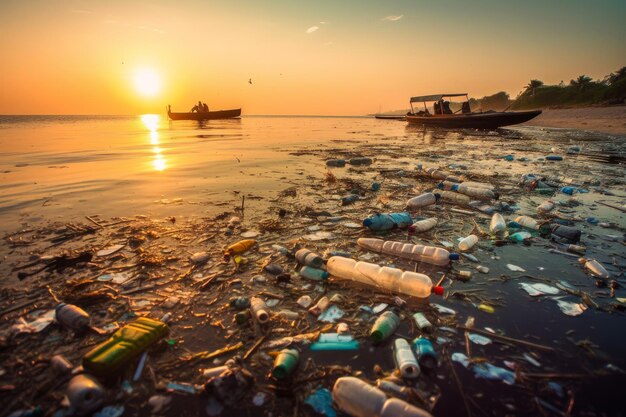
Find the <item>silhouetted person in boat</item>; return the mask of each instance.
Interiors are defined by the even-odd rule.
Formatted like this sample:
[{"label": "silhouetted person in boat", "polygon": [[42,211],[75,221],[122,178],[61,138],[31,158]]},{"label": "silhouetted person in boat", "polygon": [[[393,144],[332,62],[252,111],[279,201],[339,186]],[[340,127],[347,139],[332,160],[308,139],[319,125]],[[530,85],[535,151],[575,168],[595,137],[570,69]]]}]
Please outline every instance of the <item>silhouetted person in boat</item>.
[{"label": "silhouetted person in boat", "polygon": [[462,112],[463,114],[467,114],[471,113],[470,105],[469,102],[463,102],[462,107]]},{"label": "silhouetted person in boat", "polygon": [[443,110],[442,114],[453,114],[453,113],[450,108],[450,102],[448,101],[444,101],[443,104],[442,110]]},{"label": "silhouetted person in boat", "polygon": [[441,114],[441,103],[439,102],[435,102],[434,105],[434,114],[436,115]]},{"label": "silhouetted person in boat", "polygon": [[208,105],[206,103],[202,103],[202,110],[203,112],[207,112],[208,114],[209,110]]}]

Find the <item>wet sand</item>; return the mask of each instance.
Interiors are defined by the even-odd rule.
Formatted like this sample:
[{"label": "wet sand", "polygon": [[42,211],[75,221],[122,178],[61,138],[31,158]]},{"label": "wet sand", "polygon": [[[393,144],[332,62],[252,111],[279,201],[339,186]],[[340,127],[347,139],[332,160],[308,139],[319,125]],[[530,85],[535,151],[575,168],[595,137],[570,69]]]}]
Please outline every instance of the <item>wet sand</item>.
[{"label": "wet sand", "polygon": [[592,107],[560,109],[545,109],[541,115],[524,124],[530,126],[539,126],[561,128],[576,129],[599,132],[622,136],[626,135],[626,106],[613,106],[609,107]]}]

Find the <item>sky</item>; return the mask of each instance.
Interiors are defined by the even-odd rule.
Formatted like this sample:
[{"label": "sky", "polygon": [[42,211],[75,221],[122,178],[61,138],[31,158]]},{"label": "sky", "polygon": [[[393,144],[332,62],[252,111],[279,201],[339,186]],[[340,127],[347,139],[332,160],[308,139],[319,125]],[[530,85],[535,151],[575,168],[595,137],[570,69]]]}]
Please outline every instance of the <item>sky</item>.
[{"label": "sky", "polygon": [[0,5],[0,114],[126,114],[163,113],[169,103],[174,111],[188,111],[200,99],[216,110],[242,107],[244,114],[358,115],[407,108],[410,96],[464,91],[477,98],[504,90],[514,98],[531,79],[539,79],[550,85],[585,74],[597,80],[626,65],[626,0],[535,0],[517,1],[495,0],[335,0],[125,1],[67,0],[1,0]]}]

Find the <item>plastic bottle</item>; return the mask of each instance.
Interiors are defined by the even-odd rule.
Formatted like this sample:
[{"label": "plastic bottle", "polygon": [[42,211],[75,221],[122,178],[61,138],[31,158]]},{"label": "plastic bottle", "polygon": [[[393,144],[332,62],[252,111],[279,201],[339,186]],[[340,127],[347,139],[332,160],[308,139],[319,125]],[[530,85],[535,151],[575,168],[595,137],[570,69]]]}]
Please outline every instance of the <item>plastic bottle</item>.
[{"label": "plastic bottle", "polygon": [[441,191],[440,196],[441,200],[445,202],[460,205],[468,205],[471,200],[468,196],[451,191]]},{"label": "plastic bottle", "polygon": [[448,264],[452,260],[459,260],[458,254],[453,253],[449,253],[446,249],[422,245],[392,241],[383,241],[382,239],[368,238],[358,238],[357,243],[360,247],[377,252],[419,262],[424,262],[435,265],[443,266]]},{"label": "plastic bottle", "polygon": [[229,257],[236,254],[240,254],[245,252],[255,246],[257,242],[253,239],[245,239],[247,240],[242,240],[228,247],[225,252],[225,256]]},{"label": "plastic bottle", "polygon": [[370,158],[364,157],[354,157],[349,160],[350,165],[355,165],[353,166],[362,165],[369,165],[374,161]]},{"label": "plastic bottle", "polygon": [[342,159],[332,159],[326,161],[326,165],[329,167],[343,167],[346,165],[346,161]]},{"label": "plastic bottle", "polygon": [[389,230],[397,228],[406,228],[411,225],[413,221],[409,213],[405,212],[397,213],[376,214],[367,218],[363,221],[363,225],[374,231],[380,231]]},{"label": "plastic bottle", "polygon": [[380,343],[385,340],[393,334],[399,325],[400,319],[394,312],[390,311],[386,311],[379,316],[374,323],[370,332],[370,338],[373,343]]},{"label": "plastic bottle", "polygon": [[105,394],[105,390],[99,382],[91,376],[84,374],[80,374],[73,377],[68,384],[67,395],[70,405],[71,414],[81,416],[89,414],[101,406],[104,401]]},{"label": "plastic bottle", "polygon": [[332,398],[334,402],[340,410],[353,417],[432,417],[432,415],[426,411],[397,398],[387,398],[384,392],[355,377],[342,377],[336,380],[332,393]]},{"label": "plastic bottle", "polygon": [[405,378],[417,378],[421,372],[416,358],[408,342],[405,339],[399,338],[394,340],[393,349],[394,347],[394,356],[396,367],[400,372],[401,376]]},{"label": "plastic bottle", "polygon": [[495,191],[495,186],[491,184],[487,183],[475,182],[469,181],[465,181],[461,184],[467,187],[478,188],[488,189],[493,191],[494,189]]},{"label": "plastic bottle", "polygon": [[238,297],[234,297],[229,300],[229,305],[234,308],[240,310],[247,309],[250,307],[251,303],[249,297],[239,296]]},{"label": "plastic bottle", "polygon": [[395,397],[403,399],[407,399],[411,394],[409,387],[399,385],[394,382],[387,379],[378,379],[376,382],[376,386],[381,390],[386,393],[390,394]]},{"label": "plastic bottle", "polygon": [[477,236],[473,234],[472,234],[459,241],[458,246],[460,251],[467,251],[471,249],[478,241],[479,240]]},{"label": "plastic bottle", "polygon": [[320,269],[308,266],[304,266],[299,270],[299,275],[304,278],[319,281],[328,279],[329,274],[328,272]]},{"label": "plastic bottle", "polygon": [[330,304],[330,300],[327,296],[323,296],[323,297],[319,299],[317,303],[313,306],[309,308],[309,312],[314,315],[318,316],[326,310]]},{"label": "plastic bottle", "polygon": [[343,206],[348,205],[353,203],[359,200],[359,195],[355,194],[350,194],[350,195],[342,197],[341,200]]},{"label": "plastic bottle", "polygon": [[581,231],[575,228],[567,226],[557,224],[553,224],[549,226],[553,237],[564,239],[571,242],[576,243],[580,241]]},{"label": "plastic bottle", "polygon": [[272,376],[277,379],[280,380],[284,379],[288,376],[294,372],[297,367],[299,360],[299,351],[295,349],[282,349],[275,359],[274,364],[272,370]]},{"label": "plastic bottle", "polygon": [[437,364],[437,356],[433,346],[431,342],[427,339],[423,337],[417,337],[413,342],[413,346],[415,350],[420,366],[427,369],[432,369],[436,368]]},{"label": "plastic bottle", "polygon": [[533,236],[528,232],[524,231],[520,231],[512,234],[508,236],[508,240],[515,242],[522,242],[526,239],[530,238]]},{"label": "plastic bottle", "polygon": [[469,186],[464,183],[460,184],[454,184],[451,188],[451,190],[479,200],[487,200],[498,199],[499,195],[493,191],[487,188],[473,187]]},{"label": "plastic bottle", "polygon": [[265,303],[265,301],[260,298],[256,297],[252,297],[250,301],[251,305],[250,306],[250,311],[252,316],[261,324],[267,323],[269,320],[269,315],[267,311],[267,306]]},{"label": "plastic bottle", "polygon": [[58,372],[66,374],[71,372],[74,366],[64,356],[59,354],[60,355],[55,355],[50,359],[50,363],[53,369],[54,369]]},{"label": "plastic bottle", "polygon": [[64,303],[60,303],[55,310],[55,320],[64,327],[77,331],[83,330],[90,326],[90,318],[89,314],[77,306]]},{"label": "plastic bottle", "polygon": [[431,177],[437,179],[443,180],[447,178],[448,176],[447,174],[435,168],[428,168],[423,170],[427,174]]},{"label": "plastic bottle", "polygon": [[323,267],[324,263],[323,258],[317,254],[305,248],[301,248],[295,253],[295,257],[297,261],[300,265],[310,266],[315,268],[319,268]]},{"label": "plastic bottle", "polygon": [[119,329],[106,341],[95,347],[91,350],[83,357],[82,364],[86,371],[98,377],[108,377],[116,374],[127,365],[132,362],[147,349],[168,334],[169,330],[168,325],[160,321],[144,317],[141,317]]},{"label": "plastic bottle", "polygon": [[523,227],[533,230],[537,230],[539,229],[539,225],[536,220],[531,218],[527,216],[520,216],[516,217],[515,222]]},{"label": "plastic bottle", "polygon": [[431,333],[433,330],[433,326],[423,313],[417,313],[413,314],[413,318],[417,326],[422,332]]},{"label": "plastic bottle", "polygon": [[413,232],[425,232],[432,229],[433,228],[437,225],[437,219],[435,218],[428,218],[426,219],[417,221],[413,225],[409,226],[409,230]]},{"label": "plastic bottle", "polygon": [[593,275],[597,277],[606,279],[610,278],[610,274],[604,267],[601,263],[594,259],[579,258],[579,261],[584,267],[587,270]]},{"label": "plastic bottle", "polygon": [[555,207],[555,203],[551,200],[547,200],[540,204],[537,208],[537,212],[540,214],[544,214],[544,215],[552,211]]},{"label": "plastic bottle", "polygon": [[440,194],[434,193],[428,192],[430,193],[425,193],[418,196],[412,198],[407,201],[406,206],[407,209],[415,209],[425,207],[431,205],[436,204],[440,197]]},{"label": "plastic bottle", "polygon": [[584,254],[586,251],[586,247],[581,245],[568,244],[564,244],[562,248],[568,251],[575,252],[580,254]]},{"label": "plastic bottle", "polygon": [[237,324],[241,325],[249,321],[251,317],[251,313],[249,310],[245,310],[239,312],[235,314],[234,319]]},{"label": "plastic bottle", "polygon": [[337,278],[355,281],[365,285],[373,286],[394,292],[420,298],[427,298],[433,292],[440,295],[443,294],[443,287],[434,287],[430,278],[426,275],[388,267],[382,267],[378,265],[364,262],[358,262],[352,259],[340,257],[332,257],[328,260],[327,269],[330,274]]},{"label": "plastic bottle", "polygon": [[489,228],[491,233],[495,235],[499,235],[503,233],[507,230],[505,218],[504,220],[503,216],[499,213],[494,213],[491,220]]}]

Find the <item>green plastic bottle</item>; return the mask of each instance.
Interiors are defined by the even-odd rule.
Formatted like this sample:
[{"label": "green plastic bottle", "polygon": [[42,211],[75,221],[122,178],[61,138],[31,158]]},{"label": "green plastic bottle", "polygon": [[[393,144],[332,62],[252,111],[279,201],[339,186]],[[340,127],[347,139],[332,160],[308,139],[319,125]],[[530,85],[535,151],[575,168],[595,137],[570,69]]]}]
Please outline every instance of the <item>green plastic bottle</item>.
[{"label": "green plastic bottle", "polygon": [[388,311],[380,315],[374,323],[372,328],[370,332],[370,338],[373,343],[380,343],[386,339],[394,333],[400,323],[400,319],[394,312]]},{"label": "green plastic bottle", "polygon": [[277,379],[281,380],[285,378],[292,373],[293,373],[297,366],[299,361],[299,354],[298,350],[294,349],[282,349],[276,358],[272,370],[272,376]]},{"label": "green plastic bottle", "polygon": [[82,362],[84,369],[89,373],[95,376],[104,378],[113,376],[119,372],[124,366],[130,363],[138,357],[147,349],[168,334],[169,330],[168,326],[163,322],[145,317],[141,317],[135,321],[128,324],[115,332],[110,339],[97,346],[85,355]]}]

